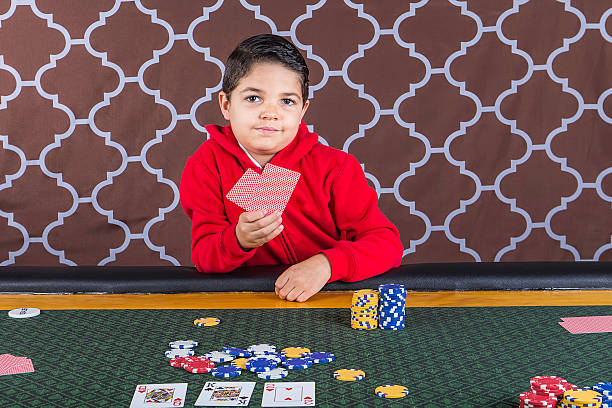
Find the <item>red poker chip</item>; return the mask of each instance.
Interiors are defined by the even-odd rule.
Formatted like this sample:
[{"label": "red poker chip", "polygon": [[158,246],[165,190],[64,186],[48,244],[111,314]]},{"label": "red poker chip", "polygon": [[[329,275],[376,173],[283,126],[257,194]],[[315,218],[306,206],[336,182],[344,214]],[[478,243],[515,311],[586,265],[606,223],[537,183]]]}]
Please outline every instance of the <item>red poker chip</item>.
[{"label": "red poker chip", "polygon": [[524,392],[519,395],[520,400],[525,403],[532,404],[541,404],[539,403],[548,404],[556,404],[557,400],[556,399],[541,395],[531,392]]},{"label": "red poker chip", "polygon": [[541,388],[542,386],[547,387],[551,387],[569,386],[570,384],[568,381],[560,377],[554,376],[536,376],[530,379],[530,384],[532,388]]},{"label": "red poker chip", "polygon": [[200,357],[191,361],[188,361],[183,364],[183,368],[187,371],[193,373],[207,373],[211,371],[215,366],[214,364],[215,363],[204,357]]},{"label": "red poker chip", "polygon": [[177,357],[175,358],[170,360],[169,362],[170,366],[175,367],[183,367],[183,365],[185,362],[185,357]]}]

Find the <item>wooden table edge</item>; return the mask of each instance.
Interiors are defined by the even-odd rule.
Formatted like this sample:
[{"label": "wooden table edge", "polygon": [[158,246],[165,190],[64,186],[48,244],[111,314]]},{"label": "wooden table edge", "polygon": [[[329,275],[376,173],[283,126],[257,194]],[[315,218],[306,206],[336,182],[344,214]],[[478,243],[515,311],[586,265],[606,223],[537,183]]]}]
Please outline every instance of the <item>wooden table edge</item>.
[{"label": "wooden table edge", "polygon": [[[0,294],[0,310],[9,310],[21,307],[34,307],[45,310],[84,309],[228,309],[299,308],[349,308],[353,291],[339,291],[337,292],[320,292],[305,303],[290,302],[279,299],[273,292],[209,292],[166,294],[145,293],[141,294]],[[521,291],[448,291],[422,292],[408,291],[406,307],[477,307],[506,306],[568,306],[591,305],[612,305],[612,290],[525,290]]]}]

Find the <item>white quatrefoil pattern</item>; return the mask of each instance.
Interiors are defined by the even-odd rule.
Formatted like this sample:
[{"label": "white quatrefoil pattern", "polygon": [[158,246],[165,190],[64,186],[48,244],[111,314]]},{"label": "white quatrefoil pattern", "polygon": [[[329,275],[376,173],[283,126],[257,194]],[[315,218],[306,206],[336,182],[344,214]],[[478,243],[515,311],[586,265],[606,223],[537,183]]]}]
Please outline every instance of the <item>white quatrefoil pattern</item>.
[{"label": "white quatrefoil pattern", "polygon": [[404,246],[403,263],[436,262],[576,261],[612,261],[612,3],[608,0],[460,0],[380,1],[318,0],[0,0],[0,265],[190,265],[190,223],[180,207],[178,186],[185,161],[207,137],[204,126],[210,123],[225,124],[217,103],[226,58],[240,40],[259,33],[274,33],[288,38],[302,51],[310,67],[310,108],[304,120],[321,138],[321,142],[353,154],[363,166],[366,177],[379,196],[379,206],[399,229]]}]

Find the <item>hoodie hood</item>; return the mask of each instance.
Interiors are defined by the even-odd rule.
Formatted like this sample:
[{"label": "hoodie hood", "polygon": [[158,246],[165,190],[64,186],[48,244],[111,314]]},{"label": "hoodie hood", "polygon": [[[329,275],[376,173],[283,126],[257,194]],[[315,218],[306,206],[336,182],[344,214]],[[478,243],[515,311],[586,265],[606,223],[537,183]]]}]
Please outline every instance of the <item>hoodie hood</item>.
[{"label": "hoodie hood", "polygon": [[[292,141],[272,158],[270,163],[286,168],[293,168],[318,142],[318,134],[309,131],[304,121],[301,121],[296,135]],[[210,140],[215,142],[228,152],[237,158],[244,168],[253,168],[259,171],[251,160],[240,146],[232,131],[231,126],[208,125],[204,127],[210,135]]]}]

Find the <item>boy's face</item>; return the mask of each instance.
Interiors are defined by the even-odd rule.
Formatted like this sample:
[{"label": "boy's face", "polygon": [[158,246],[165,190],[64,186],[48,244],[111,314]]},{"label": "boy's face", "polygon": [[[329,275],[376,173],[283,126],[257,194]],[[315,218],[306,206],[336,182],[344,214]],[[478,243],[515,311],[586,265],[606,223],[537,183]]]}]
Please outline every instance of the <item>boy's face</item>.
[{"label": "boy's face", "polygon": [[231,94],[231,100],[227,98],[227,94],[220,92],[219,99],[221,110],[225,119],[229,120],[235,137],[260,164],[264,165],[278,152],[291,143],[297,132],[300,123],[309,105],[309,101],[303,104],[299,77],[297,73],[285,67],[279,63],[258,63],[253,65],[248,74],[239,80],[238,84]]}]

